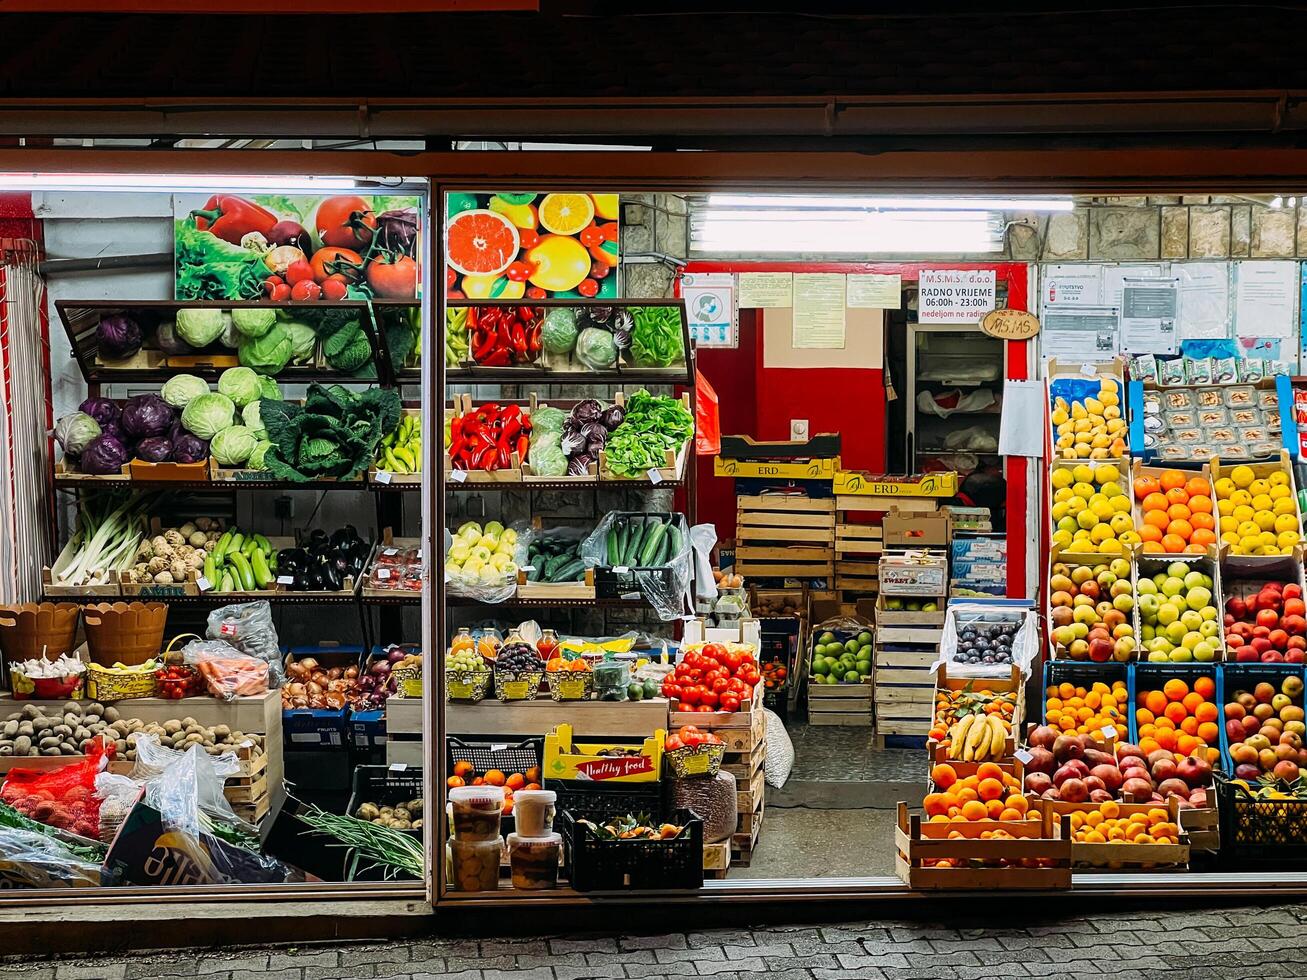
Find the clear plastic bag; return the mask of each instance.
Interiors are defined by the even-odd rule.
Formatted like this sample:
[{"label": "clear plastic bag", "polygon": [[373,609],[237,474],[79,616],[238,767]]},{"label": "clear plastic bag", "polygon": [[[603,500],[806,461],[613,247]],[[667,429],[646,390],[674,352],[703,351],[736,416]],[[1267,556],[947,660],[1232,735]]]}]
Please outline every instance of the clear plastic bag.
[{"label": "clear plastic bag", "polygon": [[[692,576],[690,539],[683,515],[671,514],[677,529],[676,548],[669,555],[668,559],[648,569],[626,566],[635,585],[663,621],[675,620],[691,608],[687,603]],[[602,518],[594,530],[582,544],[581,553],[588,566],[617,567],[617,563],[610,561],[608,533],[628,519],[638,519],[644,522],[667,515],[610,512]]]},{"label": "clear plastic bag", "polygon": [[235,647],[223,640],[194,640],[181,649],[184,661],[197,669],[209,693],[230,702],[242,696],[260,696],[268,691],[271,666],[259,657],[243,654]]},{"label": "clear plastic bag", "polygon": [[[466,522],[457,532],[446,538],[445,565],[447,592],[452,595],[471,598],[488,603],[505,602],[517,593],[517,569],[527,563],[527,553],[533,534],[531,526],[524,522],[517,522],[501,530],[492,527],[499,522],[488,522],[473,540],[472,527],[481,527],[474,522]],[[500,569],[493,565],[494,552],[490,541],[494,542],[493,549],[497,551],[502,541],[502,535],[510,531],[515,535],[511,562]],[[487,568],[496,569],[492,575],[482,572]]]},{"label": "clear plastic bag", "polygon": [[[946,665],[950,676],[971,677],[1010,677],[1013,664],[1019,668],[1022,678],[1028,677],[1038,652],[1039,640],[1038,624],[1034,611],[979,602],[950,605],[945,620],[940,648],[940,654],[935,666]],[[993,662],[985,663],[985,657],[994,657]]]},{"label": "clear plastic bag", "polygon": [[703,600],[712,600],[718,597],[718,590],[713,572],[713,564],[711,556],[712,549],[717,545],[718,537],[715,525],[709,524],[699,524],[690,529],[690,538],[693,549],[693,578],[696,597]]},{"label": "clear plastic bag", "polygon": [[47,770],[39,770],[16,767],[9,771],[0,790],[0,799],[23,815],[46,825],[71,832],[89,839],[100,839],[99,815],[101,802],[95,791],[96,776],[105,768],[113,745],[95,741],[89,746],[87,759]]},{"label": "clear plastic bag", "polygon": [[765,708],[766,724],[765,730],[766,752],[764,763],[765,779],[767,784],[777,789],[783,788],[791,773],[795,762],[795,752],[792,740],[779,716],[775,712]]},{"label": "clear plastic bag", "polygon": [[217,607],[207,618],[207,637],[226,641],[242,654],[262,660],[268,664],[273,686],[280,687],[285,680],[278,637],[273,620],[270,604],[266,599]]},{"label": "clear plastic bag", "polygon": [[0,825],[0,888],[32,887],[36,888],[97,886],[101,884],[101,866],[81,860],[66,846],[57,839],[37,832]]}]

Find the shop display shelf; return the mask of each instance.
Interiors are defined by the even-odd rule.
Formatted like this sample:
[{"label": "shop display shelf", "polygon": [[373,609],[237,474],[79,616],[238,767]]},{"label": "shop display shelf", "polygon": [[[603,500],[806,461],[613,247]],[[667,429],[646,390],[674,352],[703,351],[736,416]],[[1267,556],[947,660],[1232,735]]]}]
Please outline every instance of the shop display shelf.
[{"label": "shop display shelf", "polygon": [[160,382],[178,373],[189,373],[213,382],[227,368],[236,365],[235,353],[227,350],[167,358],[159,350],[146,348],[117,365],[98,362],[95,332],[101,317],[111,313],[141,311],[166,319],[185,309],[229,309],[256,307],[286,310],[344,308],[359,311],[361,325],[373,348],[375,375],[369,378],[359,377],[321,365],[287,366],[276,377],[282,383],[394,384],[394,373],[373,304],[353,300],[272,303],[259,301],[96,300],[59,300],[55,306],[69,340],[74,357],[86,382],[92,385],[112,383]]},{"label": "shop display shelf", "polygon": [[[130,478],[119,481],[114,481],[114,485],[129,485],[135,488],[148,488],[174,490],[245,491],[272,490],[323,490],[354,491],[394,489],[419,489],[420,486],[397,486],[389,488],[379,484],[368,484],[361,480],[342,481],[328,480],[297,482],[272,479],[262,480],[150,480]],[[103,488],[106,483],[88,481],[78,475],[56,469],[53,479],[56,489],[68,491]]]},{"label": "shop display shelf", "polygon": [[446,598],[446,605],[453,607],[489,609],[504,608],[586,608],[597,607],[620,608],[631,608],[644,606],[648,603],[642,596],[637,598],[522,598],[515,596],[500,602],[487,602],[469,597],[458,596],[450,594]]},{"label": "shop display shelf", "polygon": [[[255,592],[207,592],[193,595],[183,594],[176,595],[154,594],[139,597],[125,596],[128,601],[138,598],[149,601],[156,601],[180,605],[219,606],[258,599],[266,600],[275,604],[294,605],[341,605],[357,603],[359,596],[353,591],[331,592],[283,592],[270,590]],[[43,593],[43,601],[64,601],[101,602],[115,597],[92,593],[74,594],[61,591],[57,593]]]}]

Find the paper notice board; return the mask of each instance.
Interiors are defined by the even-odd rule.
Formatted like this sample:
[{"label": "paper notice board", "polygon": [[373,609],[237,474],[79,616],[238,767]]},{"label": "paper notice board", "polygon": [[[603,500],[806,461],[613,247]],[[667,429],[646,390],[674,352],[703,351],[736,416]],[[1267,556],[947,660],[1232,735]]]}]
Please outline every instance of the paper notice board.
[{"label": "paper notice board", "polygon": [[792,326],[792,348],[807,348],[841,349],[845,348],[846,310],[845,275],[838,273],[795,274]]}]

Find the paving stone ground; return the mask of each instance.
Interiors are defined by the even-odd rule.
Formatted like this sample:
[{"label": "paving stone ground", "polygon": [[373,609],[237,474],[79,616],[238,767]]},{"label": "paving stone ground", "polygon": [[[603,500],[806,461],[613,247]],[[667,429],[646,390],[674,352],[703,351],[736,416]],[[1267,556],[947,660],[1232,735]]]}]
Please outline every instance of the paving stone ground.
[{"label": "paving stone ground", "polygon": [[[182,980],[437,980],[674,980],[709,977],[719,980],[928,980],[1027,977],[1050,978],[1111,976],[1121,980],[1207,980],[1307,977],[1307,905],[1273,905],[1181,910],[1162,899],[1152,909],[1091,913],[1085,908],[1035,918],[1029,909],[990,909],[982,914],[1000,916],[999,923],[974,918],[952,905],[938,921],[885,919],[831,924],[773,925],[688,932],[602,934],[504,939],[439,936],[414,940],[293,947],[251,948],[32,962],[0,961],[0,980]],[[668,912],[674,921],[692,922],[695,910],[684,907]]]}]

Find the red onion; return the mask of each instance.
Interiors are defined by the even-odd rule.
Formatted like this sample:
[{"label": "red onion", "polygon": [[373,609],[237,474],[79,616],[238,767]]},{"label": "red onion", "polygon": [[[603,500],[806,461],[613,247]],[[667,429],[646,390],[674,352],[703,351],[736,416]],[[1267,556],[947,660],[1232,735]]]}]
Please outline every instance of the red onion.
[{"label": "red onion", "polygon": [[372,674],[381,677],[385,677],[389,675],[392,666],[388,660],[383,661],[378,661],[371,665],[370,670]]},{"label": "red onion", "polygon": [[400,647],[393,647],[388,654],[388,661],[393,664],[403,660],[406,654]]}]

